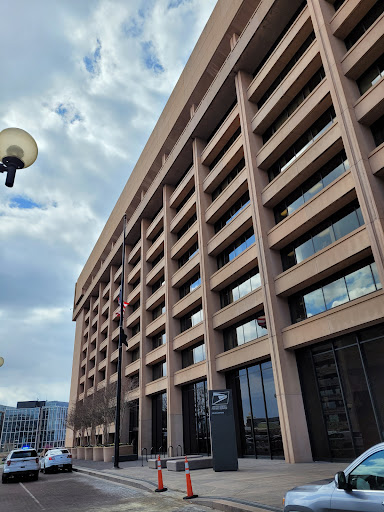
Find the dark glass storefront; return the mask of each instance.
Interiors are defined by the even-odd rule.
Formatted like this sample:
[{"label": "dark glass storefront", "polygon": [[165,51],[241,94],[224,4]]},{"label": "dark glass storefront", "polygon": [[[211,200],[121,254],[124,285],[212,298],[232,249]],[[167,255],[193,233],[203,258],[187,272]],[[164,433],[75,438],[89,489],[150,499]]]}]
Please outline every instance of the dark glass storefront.
[{"label": "dark glass storefront", "polygon": [[166,453],[168,448],[167,441],[167,393],[165,392],[156,395],[152,397],[152,446],[154,453],[162,452]]},{"label": "dark glass storefront", "polygon": [[233,396],[238,452],[239,456],[245,456],[277,458],[283,457],[283,450],[279,417],[271,361],[262,363],[226,374],[228,388],[232,389]]},{"label": "dark glass storefront", "polygon": [[203,381],[183,386],[182,391],[183,422],[184,444],[184,450],[186,454],[209,454],[211,450],[210,436],[209,413],[207,395],[207,381]]},{"label": "dark glass storefront", "polygon": [[384,380],[384,323],[380,325],[353,333],[297,351],[297,359],[302,386],[303,395],[314,460],[351,460],[373,445],[384,440],[384,402],[383,398]]},{"label": "dark glass storefront", "polygon": [[139,400],[137,399],[132,401],[128,402],[129,422],[129,444],[133,444],[133,453],[136,454],[138,453],[138,436],[139,414]]}]

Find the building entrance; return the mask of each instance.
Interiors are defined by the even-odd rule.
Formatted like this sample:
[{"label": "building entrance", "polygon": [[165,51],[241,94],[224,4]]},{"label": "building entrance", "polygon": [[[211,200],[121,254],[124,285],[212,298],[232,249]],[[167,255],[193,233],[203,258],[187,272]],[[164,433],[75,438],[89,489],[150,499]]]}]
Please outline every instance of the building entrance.
[{"label": "building entrance", "polygon": [[209,416],[209,411],[207,397],[207,380],[183,386],[182,391],[183,422],[184,442],[184,450],[186,454],[209,454],[211,450]]},{"label": "building entrance", "polygon": [[296,352],[302,384],[302,388],[314,460],[351,460],[376,443],[384,440],[384,403],[382,397],[382,391],[384,387],[384,324],[346,335]]},{"label": "building entrance", "polygon": [[271,361],[266,362],[231,372],[226,375],[228,387],[232,389],[233,395],[238,451],[239,456],[268,457],[283,457],[283,450],[279,417]]},{"label": "building entrance", "polygon": [[158,453],[166,453],[168,448],[167,439],[167,393],[165,392],[152,396],[152,446],[155,454]]}]

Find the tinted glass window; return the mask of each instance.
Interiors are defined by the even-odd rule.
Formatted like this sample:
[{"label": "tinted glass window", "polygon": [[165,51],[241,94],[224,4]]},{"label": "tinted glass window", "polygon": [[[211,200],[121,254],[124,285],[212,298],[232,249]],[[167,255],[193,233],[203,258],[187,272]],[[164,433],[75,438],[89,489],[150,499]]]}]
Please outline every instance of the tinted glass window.
[{"label": "tinted glass window", "polygon": [[11,457],[11,459],[19,459],[31,457],[37,457],[37,454],[35,450],[25,450],[21,451],[18,451],[13,453]]},{"label": "tinted glass window", "polygon": [[365,490],[384,490],[384,451],[380,451],[370,456],[349,474],[349,482],[352,488],[352,489]]}]

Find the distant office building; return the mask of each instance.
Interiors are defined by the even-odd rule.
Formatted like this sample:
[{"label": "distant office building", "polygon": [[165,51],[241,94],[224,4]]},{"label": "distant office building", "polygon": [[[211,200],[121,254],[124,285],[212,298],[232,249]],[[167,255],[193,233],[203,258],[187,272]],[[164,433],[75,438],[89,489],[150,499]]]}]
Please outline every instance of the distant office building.
[{"label": "distant office building", "polygon": [[33,401],[29,402],[17,402],[17,408],[11,407],[5,407],[0,445],[10,448],[19,448],[26,445],[35,447],[39,451],[47,447],[55,447],[64,446],[65,440],[66,423],[68,408],[68,403],[53,401],[49,402],[41,401]]},{"label": "distant office building", "polygon": [[[139,449],[171,450],[181,444],[186,454],[210,452],[208,390],[232,389],[239,456],[283,458],[289,462],[351,459],[384,438],[384,287],[384,1],[378,0],[219,0],[137,163],[76,283],[73,315],[76,325],[70,404],[90,400],[95,393],[118,379],[119,299],[122,270],[123,214],[127,214],[123,299],[128,303],[123,320],[129,346],[123,348],[122,369],[130,413],[122,426]],[[68,430],[68,446],[74,434]]]}]

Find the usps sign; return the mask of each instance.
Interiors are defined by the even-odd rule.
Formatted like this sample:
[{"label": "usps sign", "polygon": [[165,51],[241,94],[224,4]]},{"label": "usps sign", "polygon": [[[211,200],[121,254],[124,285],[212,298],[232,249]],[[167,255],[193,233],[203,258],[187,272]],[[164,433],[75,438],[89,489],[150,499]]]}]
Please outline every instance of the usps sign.
[{"label": "usps sign", "polygon": [[212,393],[212,405],[228,405],[229,401],[229,392],[227,391],[222,391],[218,392],[214,391]]},{"label": "usps sign", "polygon": [[213,463],[213,467],[214,471],[234,471],[238,470],[237,450],[235,426],[232,394],[231,389],[223,390],[209,390],[209,397],[210,417],[211,435],[211,440]]}]

